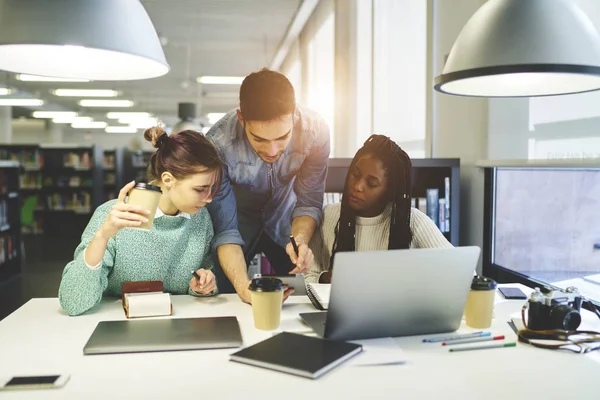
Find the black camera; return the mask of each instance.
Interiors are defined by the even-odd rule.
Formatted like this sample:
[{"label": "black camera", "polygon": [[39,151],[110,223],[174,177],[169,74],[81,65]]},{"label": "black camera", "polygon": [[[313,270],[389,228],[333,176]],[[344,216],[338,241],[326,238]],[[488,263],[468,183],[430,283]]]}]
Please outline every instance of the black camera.
[{"label": "black camera", "polygon": [[537,287],[528,300],[528,328],[532,330],[576,330],[579,326],[581,322],[581,317],[580,312],[583,299],[575,287],[569,287],[564,290],[547,290],[543,292]]}]

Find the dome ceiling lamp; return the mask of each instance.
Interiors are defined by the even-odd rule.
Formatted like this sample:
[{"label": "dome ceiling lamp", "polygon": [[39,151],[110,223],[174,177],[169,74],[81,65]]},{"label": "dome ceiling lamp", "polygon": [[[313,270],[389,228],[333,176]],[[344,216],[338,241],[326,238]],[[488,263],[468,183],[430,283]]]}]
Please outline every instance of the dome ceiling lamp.
[{"label": "dome ceiling lamp", "polygon": [[152,78],[166,74],[170,68],[151,20],[139,0],[0,0],[0,69],[18,73],[58,78],[92,80],[134,80]]},{"label": "dome ceiling lamp", "polygon": [[466,23],[452,47],[441,75],[434,79],[434,89],[443,93],[462,96],[497,97],[530,97],[580,93],[600,89],[600,36],[587,15],[572,1],[560,0],[488,0]]}]

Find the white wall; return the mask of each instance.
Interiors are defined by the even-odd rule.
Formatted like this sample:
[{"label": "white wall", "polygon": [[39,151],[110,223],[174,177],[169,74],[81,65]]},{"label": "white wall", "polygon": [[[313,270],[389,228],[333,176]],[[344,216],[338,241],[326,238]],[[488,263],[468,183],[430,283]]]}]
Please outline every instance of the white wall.
[{"label": "white wall", "polygon": [[[488,103],[486,99],[451,96],[435,92],[430,84],[432,95],[432,158],[451,157],[461,159],[461,198],[460,243],[464,245],[483,245],[483,171],[475,166],[478,161],[487,158]],[[463,26],[472,15],[484,2],[483,0],[464,0],[458,1],[434,0],[432,16],[433,34],[431,40],[431,59],[433,64],[431,81],[442,72],[445,58]]]}]

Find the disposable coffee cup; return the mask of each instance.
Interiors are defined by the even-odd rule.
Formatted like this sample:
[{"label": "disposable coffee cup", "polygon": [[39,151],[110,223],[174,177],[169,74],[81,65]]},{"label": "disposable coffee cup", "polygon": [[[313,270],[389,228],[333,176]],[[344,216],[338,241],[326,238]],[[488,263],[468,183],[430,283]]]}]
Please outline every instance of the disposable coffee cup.
[{"label": "disposable coffee cup", "polygon": [[273,330],[278,328],[280,324],[280,320],[283,297],[284,287],[283,283],[280,279],[274,278],[256,278],[251,281],[249,288],[251,293],[251,299],[255,328],[263,330]]},{"label": "disposable coffee cup", "polygon": [[151,212],[146,217],[148,222],[143,223],[139,226],[134,228],[149,231],[152,229],[154,219],[156,211],[162,191],[159,187],[143,182],[137,182],[135,186],[130,191],[128,197],[128,204],[135,204],[141,206],[144,210],[148,210]]},{"label": "disposable coffee cup", "polygon": [[474,276],[472,282],[471,289],[468,295],[467,302],[465,308],[465,313],[466,325],[473,328],[485,329],[491,327],[494,307],[495,291],[497,284],[494,280],[481,276]]}]

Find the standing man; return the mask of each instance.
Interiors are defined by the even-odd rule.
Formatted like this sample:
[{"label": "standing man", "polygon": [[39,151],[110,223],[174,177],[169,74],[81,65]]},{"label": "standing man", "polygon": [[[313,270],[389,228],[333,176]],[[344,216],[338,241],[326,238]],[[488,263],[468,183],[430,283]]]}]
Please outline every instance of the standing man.
[{"label": "standing man", "polygon": [[[288,79],[282,74],[265,68],[246,77],[240,87],[240,108],[229,112],[210,129],[206,135],[216,148],[224,164],[223,178],[220,191],[208,208],[213,220],[215,234],[212,245],[216,251],[219,262],[215,269],[221,294],[236,291],[243,301],[250,302],[249,283],[247,266],[257,253],[264,253],[277,274],[307,273],[312,265],[313,257],[308,244],[315,230],[321,223],[325,181],[330,148],[329,130],[324,120],[314,112],[296,104],[294,90]],[[298,256],[290,242],[291,234],[298,246]]]}]

